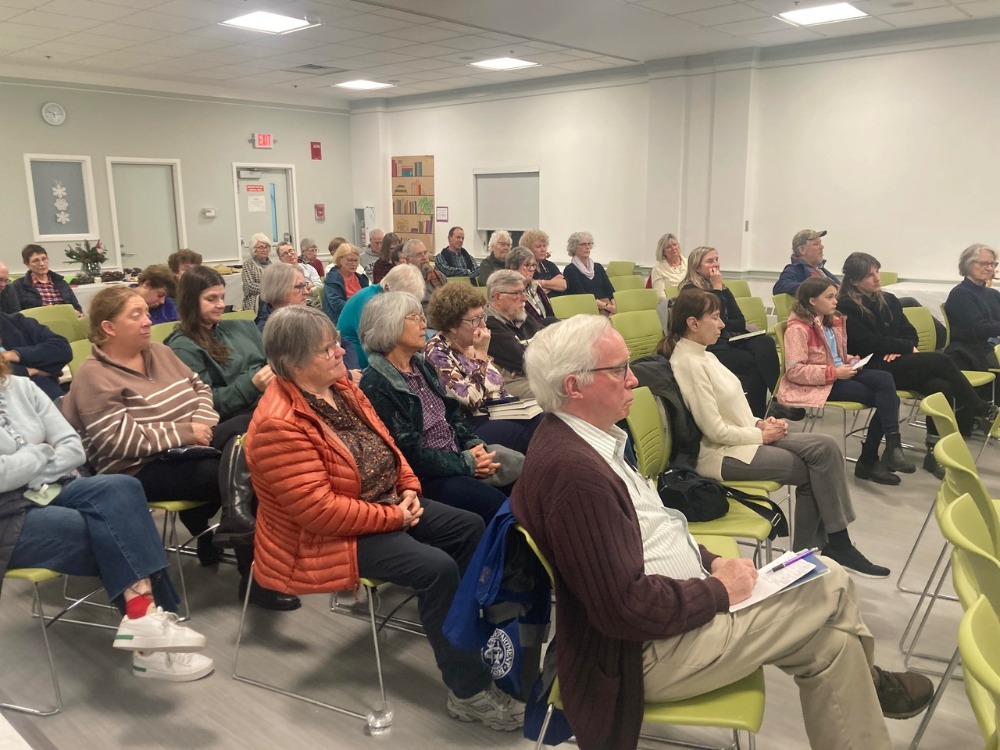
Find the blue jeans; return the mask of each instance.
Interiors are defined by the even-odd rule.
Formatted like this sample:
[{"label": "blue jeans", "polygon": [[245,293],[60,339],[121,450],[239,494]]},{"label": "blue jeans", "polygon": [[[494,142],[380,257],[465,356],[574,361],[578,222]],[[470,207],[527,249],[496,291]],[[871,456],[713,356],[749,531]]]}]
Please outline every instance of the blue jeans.
[{"label": "blue jeans", "polygon": [[865,368],[856,374],[854,378],[847,380],[834,380],[828,400],[856,401],[876,408],[875,416],[870,420],[866,438],[862,448],[862,456],[869,459],[878,457],[878,451],[883,435],[899,433],[899,401],[893,376],[886,371]]},{"label": "blue jeans", "polygon": [[447,477],[418,477],[422,487],[422,495],[454,508],[470,511],[480,516],[488,524],[507,497],[504,492],[472,476],[464,475],[456,475]]},{"label": "blue jeans", "polygon": [[26,512],[22,529],[9,564],[10,568],[46,568],[70,575],[99,577],[111,600],[124,615],[124,591],[139,579],[150,578],[155,603],[167,611],[176,611],[180,600],[166,572],[168,561],[158,532],[150,514],[141,485],[135,478],[124,475],[100,475],[77,479],[69,484],[49,506],[31,506]]}]

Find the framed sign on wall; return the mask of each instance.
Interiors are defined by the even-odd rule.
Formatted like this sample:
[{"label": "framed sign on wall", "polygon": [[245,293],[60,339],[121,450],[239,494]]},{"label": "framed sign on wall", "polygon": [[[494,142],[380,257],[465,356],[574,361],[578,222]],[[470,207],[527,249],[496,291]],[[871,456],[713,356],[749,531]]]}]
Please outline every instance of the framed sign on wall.
[{"label": "framed sign on wall", "polygon": [[91,161],[89,156],[78,156],[43,154],[24,154],[30,212],[35,242],[67,240],[95,240],[99,238],[97,222]]}]

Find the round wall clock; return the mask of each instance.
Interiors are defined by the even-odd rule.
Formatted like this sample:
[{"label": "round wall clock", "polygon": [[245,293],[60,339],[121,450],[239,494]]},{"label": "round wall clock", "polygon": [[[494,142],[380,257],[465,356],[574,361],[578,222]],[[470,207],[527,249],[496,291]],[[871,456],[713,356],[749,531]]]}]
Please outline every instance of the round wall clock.
[{"label": "round wall clock", "polygon": [[55,102],[48,102],[41,107],[41,114],[45,122],[51,125],[56,126],[63,124],[66,118],[66,112],[62,105]]}]

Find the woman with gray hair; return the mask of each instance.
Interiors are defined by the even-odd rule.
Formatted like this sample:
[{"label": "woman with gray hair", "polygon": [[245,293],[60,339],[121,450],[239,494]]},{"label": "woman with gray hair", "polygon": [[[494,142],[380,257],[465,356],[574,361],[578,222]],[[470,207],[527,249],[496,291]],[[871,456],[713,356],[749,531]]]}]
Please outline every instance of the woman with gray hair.
[{"label": "woman with gray hair", "polygon": [[318,258],[318,247],[316,241],[310,238],[303,238],[300,243],[300,256],[298,261],[303,264],[309,266],[316,271],[318,278],[323,278],[326,274],[322,263]]},{"label": "woman with gray hair", "polygon": [[605,315],[611,315],[616,312],[613,287],[602,265],[593,261],[591,255],[594,244],[593,236],[588,232],[574,232],[567,240],[567,251],[573,260],[565,268],[563,272],[566,282],[566,294],[593,294],[597,301],[598,310]]},{"label": "woman with gray hair", "polygon": [[951,327],[951,342],[944,352],[957,362],[960,369],[985,371],[999,366],[994,347],[1000,342],[1000,292],[990,286],[995,277],[997,265],[997,252],[988,245],[977,243],[965,249],[961,254],[958,265],[960,275],[965,279],[952,289],[944,306]]},{"label": "woman with gray hair", "polygon": [[252,247],[252,256],[242,265],[241,278],[243,293],[242,310],[256,310],[259,298],[260,284],[264,270],[271,262],[269,256],[271,249],[271,241],[269,237],[261,232],[253,235],[251,239]]},{"label": "woman with gray hair", "polygon": [[498,446],[487,446],[475,433],[473,425],[458,401],[446,395],[435,370],[424,358],[426,322],[420,302],[410,294],[388,292],[372,299],[364,309],[359,330],[362,343],[369,356],[369,364],[360,385],[418,477],[426,495],[443,503],[475,512],[488,523],[507,498],[497,487],[508,487],[516,479],[524,455]]},{"label": "woman with gray hair", "polygon": [[488,243],[489,254],[482,262],[479,267],[478,282],[479,286],[485,287],[489,277],[493,272],[504,268],[506,260],[513,245],[510,234],[505,230],[497,230],[491,234]]},{"label": "woman with gray hair", "polygon": [[555,316],[546,293],[533,277],[538,266],[534,254],[526,248],[518,246],[508,254],[506,264],[507,269],[518,271],[525,279],[525,311],[527,315],[543,325],[547,325],[558,320]]},{"label": "woman with gray hair", "polygon": [[269,316],[276,310],[287,305],[300,304],[305,304],[309,295],[308,290],[309,284],[299,267],[283,263],[269,265],[263,272],[260,289],[260,300],[258,304],[258,311],[255,322],[259,330],[263,331]]},{"label": "woman with gray hair", "polygon": [[262,585],[291,594],[312,594],[357,589],[360,577],[377,578],[416,590],[420,618],[449,692],[446,706],[450,715],[464,721],[478,720],[495,729],[514,730],[523,723],[523,707],[497,691],[479,653],[457,650],[443,636],[442,627],[460,578],[483,532],[483,522],[476,515],[419,497],[420,484],[365,395],[348,378],[337,333],[327,315],[307,306],[291,306],[275,312],[264,334],[264,349],[277,375],[256,410],[246,438],[246,459],[258,501],[254,579]]}]

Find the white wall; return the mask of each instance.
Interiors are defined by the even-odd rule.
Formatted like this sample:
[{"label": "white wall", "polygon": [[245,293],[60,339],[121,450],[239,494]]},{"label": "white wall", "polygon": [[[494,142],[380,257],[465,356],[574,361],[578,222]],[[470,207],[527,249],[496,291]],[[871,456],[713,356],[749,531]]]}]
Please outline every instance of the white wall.
[{"label": "white wall", "polygon": [[[4,200],[0,202],[0,222],[8,243],[0,256],[17,272],[22,268],[18,250],[33,239],[23,159],[23,153],[46,153],[90,156],[93,166],[100,235],[109,248],[112,244],[112,228],[105,162],[105,156],[180,158],[188,245],[209,260],[233,260],[236,256],[237,238],[233,196],[232,165],[234,161],[296,164],[300,232],[324,245],[335,235],[353,236],[353,214],[349,119],[345,114],[300,109],[82,89],[57,86],[22,85],[0,82],[0,132],[8,145],[0,152],[0,182],[4,187]],[[68,110],[65,124],[55,127],[44,124],[39,113],[43,103],[56,100]],[[272,132],[279,141],[273,151],[254,150],[247,141],[253,131]],[[64,258],[65,242],[46,243],[55,268],[78,268]],[[322,142],[323,160],[311,161],[309,141]],[[313,221],[314,203],[326,203],[326,222]],[[198,215],[202,207],[215,207],[218,217],[208,221]]]}]

